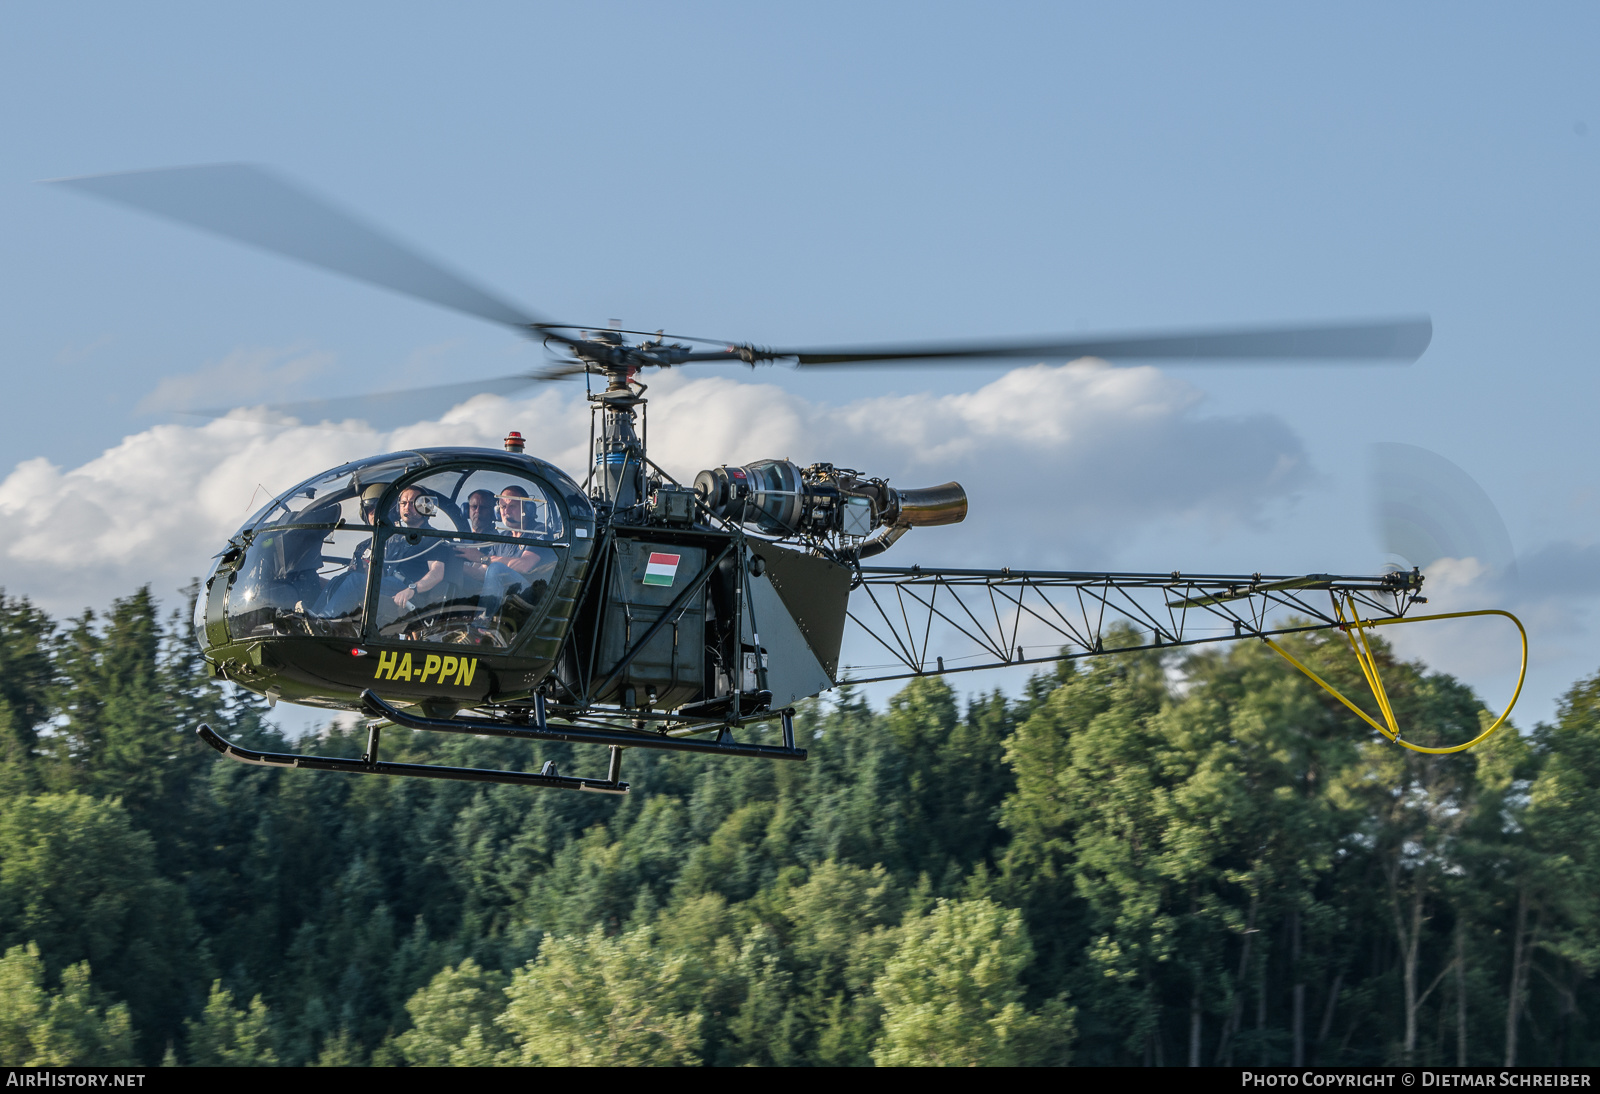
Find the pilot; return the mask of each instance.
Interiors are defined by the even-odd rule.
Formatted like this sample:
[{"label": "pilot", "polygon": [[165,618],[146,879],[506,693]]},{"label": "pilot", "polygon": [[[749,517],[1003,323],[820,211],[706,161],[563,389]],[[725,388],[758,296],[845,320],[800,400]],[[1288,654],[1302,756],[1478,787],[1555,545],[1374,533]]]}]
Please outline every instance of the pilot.
[{"label": "pilot", "polygon": [[[360,504],[361,524],[374,527],[378,524],[377,514],[380,501],[387,488],[386,484],[379,483],[366,487],[362,494]],[[366,539],[361,542],[354,552],[350,567],[352,571],[358,570],[365,573],[371,548],[371,539]]]},{"label": "pilot", "polygon": [[[423,536],[414,542],[404,534],[392,534],[385,545],[382,597],[388,598],[401,613],[421,603],[429,592],[439,585],[445,578],[444,540]],[[400,528],[416,529],[425,528],[434,509],[433,498],[421,487],[411,486],[401,491],[398,508],[398,524]]]},{"label": "pilot", "polygon": [[[362,608],[366,588],[372,541],[368,537],[357,545],[345,570],[331,579],[313,605],[311,614],[322,619],[341,621],[346,625],[340,628],[353,636],[356,619]],[[387,489],[387,484],[376,483],[367,486],[362,493],[360,502],[361,524],[376,526],[379,502]]]}]

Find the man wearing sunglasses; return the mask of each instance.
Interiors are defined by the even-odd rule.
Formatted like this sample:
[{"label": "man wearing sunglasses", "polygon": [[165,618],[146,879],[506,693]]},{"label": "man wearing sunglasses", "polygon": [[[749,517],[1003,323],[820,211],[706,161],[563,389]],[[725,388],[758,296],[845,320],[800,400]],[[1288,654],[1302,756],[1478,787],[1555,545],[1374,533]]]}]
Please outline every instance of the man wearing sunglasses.
[{"label": "man wearing sunglasses", "polygon": [[[484,564],[483,590],[479,600],[479,610],[488,620],[496,620],[507,597],[522,593],[524,600],[539,599],[531,595],[540,572],[554,566],[554,553],[542,548],[511,543],[495,543],[486,547],[487,560]],[[502,490],[496,500],[497,523],[500,534],[519,539],[540,539],[540,533],[529,527],[535,517],[535,502],[524,488],[511,484]]]}]

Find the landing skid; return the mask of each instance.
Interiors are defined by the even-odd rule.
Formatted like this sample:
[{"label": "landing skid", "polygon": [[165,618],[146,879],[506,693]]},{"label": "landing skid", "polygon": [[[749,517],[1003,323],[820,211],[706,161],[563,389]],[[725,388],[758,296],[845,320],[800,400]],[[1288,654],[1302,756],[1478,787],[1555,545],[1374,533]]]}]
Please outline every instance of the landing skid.
[{"label": "landing skid", "polygon": [[805,760],[807,752],[794,746],[792,710],[781,711],[782,746],[736,742],[725,725],[715,740],[671,736],[666,733],[549,725],[542,698],[527,713],[526,722],[472,717],[430,718],[397,708],[367,689],[360,698],[368,714],[411,729],[517,739],[605,745],[609,751],[608,775],[602,780],[560,775],[549,762],[540,773],[479,769],[383,761],[378,758],[380,726],[370,726],[367,751],[360,759],[263,752],[237,746],[204,724],[196,732],[209,747],[238,762],[263,766],[505,784],[617,794],[627,794],[630,785],[620,780],[621,752],[628,747],[769,759]]},{"label": "landing skid", "polygon": [[341,772],[351,774],[370,774],[518,785],[542,788],[586,791],[620,795],[628,793],[629,785],[616,779],[589,779],[559,775],[548,763],[546,772],[536,773],[467,768],[382,761],[376,757],[379,733],[376,727],[369,730],[368,752],[360,759],[265,752],[244,748],[229,741],[203,723],[197,732],[202,741],[229,758],[242,763],[277,768],[295,768]]}]

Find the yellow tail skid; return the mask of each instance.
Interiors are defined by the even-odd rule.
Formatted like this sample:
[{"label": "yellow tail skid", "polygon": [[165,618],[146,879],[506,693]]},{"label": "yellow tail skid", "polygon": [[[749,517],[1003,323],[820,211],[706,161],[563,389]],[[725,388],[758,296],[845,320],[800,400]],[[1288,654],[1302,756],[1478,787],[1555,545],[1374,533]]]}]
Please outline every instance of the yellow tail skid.
[{"label": "yellow tail skid", "polygon": [[[1525,679],[1528,657],[1528,641],[1525,629],[1517,617],[1507,611],[1491,609],[1369,620],[1360,619],[1353,597],[1345,596],[1343,606],[1336,597],[1334,604],[1339,621],[1339,629],[1345,633],[1380,710],[1382,722],[1372,717],[1271,638],[1263,636],[1263,640],[1277,653],[1389,740],[1418,753],[1440,755],[1464,751],[1484,741],[1503,725],[1518,700]],[[1366,634],[1369,629],[1385,626],[1492,615],[1504,616],[1515,625],[1521,638],[1521,662],[1515,690],[1504,711],[1482,732],[1468,742],[1446,747],[1428,747],[1404,740],[1390,701],[1378,671],[1376,660]]]}]

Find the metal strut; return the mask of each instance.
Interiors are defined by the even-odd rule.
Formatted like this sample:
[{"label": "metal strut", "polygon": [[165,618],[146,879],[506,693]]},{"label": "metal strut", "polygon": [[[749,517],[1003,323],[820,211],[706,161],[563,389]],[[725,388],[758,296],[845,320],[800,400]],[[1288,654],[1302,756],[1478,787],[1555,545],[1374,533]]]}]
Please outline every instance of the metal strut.
[{"label": "metal strut", "polygon": [[[1024,664],[1043,664],[1110,653],[1171,648],[1258,638],[1393,743],[1420,753],[1439,754],[1462,751],[1483,741],[1505,723],[1520,694],[1527,667],[1527,635],[1520,622],[1507,611],[1488,610],[1407,616],[1410,607],[1424,603],[1420,571],[1389,573],[1373,577],[1329,575],[1204,575],[960,569],[918,566],[909,568],[860,568],[856,587],[865,597],[853,601],[849,619],[893,659],[888,664],[865,667],[889,672],[851,677],[853,683],[868,683]],[[1516,689],[1503,713],[1472,740],[1448,747],[1427,747],[1404,740],[1366,632],[1376,627],[1492,615],[1506,616],[1517,627],[1523,645]],[[1373,718],[1272,639],[1286,635],[1336,629],[1345,634],[1380,712]],[[1025,648],[1043,646],[1059,652],[1027,658]],[[1127,628],[1120,642],[1107,642],[1117,624]]]},{"label": "metal strut", "polygon": [[[852,682],[869,683],[1026,664],[1044,664],[1114,652],[1161,649],[1336,628],[1343,623],[1335,607],[1339,597],[1349,598],[1373,619],[1400,619],[1421,598],[1422,575],[1414,570],[1376,576],[1142,573],[994,570],[916,566],[911,568],[861,567],[848,618],[869,641],[888,655],[886,664],[858,666]],[[1112,641],[1111,630],[1119,624],[1137,631],[1134,641]],[[1028,657],[1027,649],[1050,653]]]},{"label": "metal strut", "polygon": [[[552,726],[546,721],[543,697],[538,697],[525,724],[471,716],[440,719],[409,713],[367,690],[360,696],[366,712],[382,721],[369,725],[366,751],[359,759],[258,751],[232,743],[204,724],[196,731],[201,740],[233,761],[262,766],[427,778],[619,794],[627,793],[630,785],[620,780],[622,753],[627,747],[769,759],[805,761],[807,750],[794,747],[792,710],[781,711],[783,746],[736,742],[726,725],[715,741],[676,737],[658,732],[641,732],[572,726]],[[608,746],[607,776],[603,779],[563,776],[548,762],[539,773],[400,763],[378,759],[382,722],[387,722],[413,729],[481,736]]]}]

